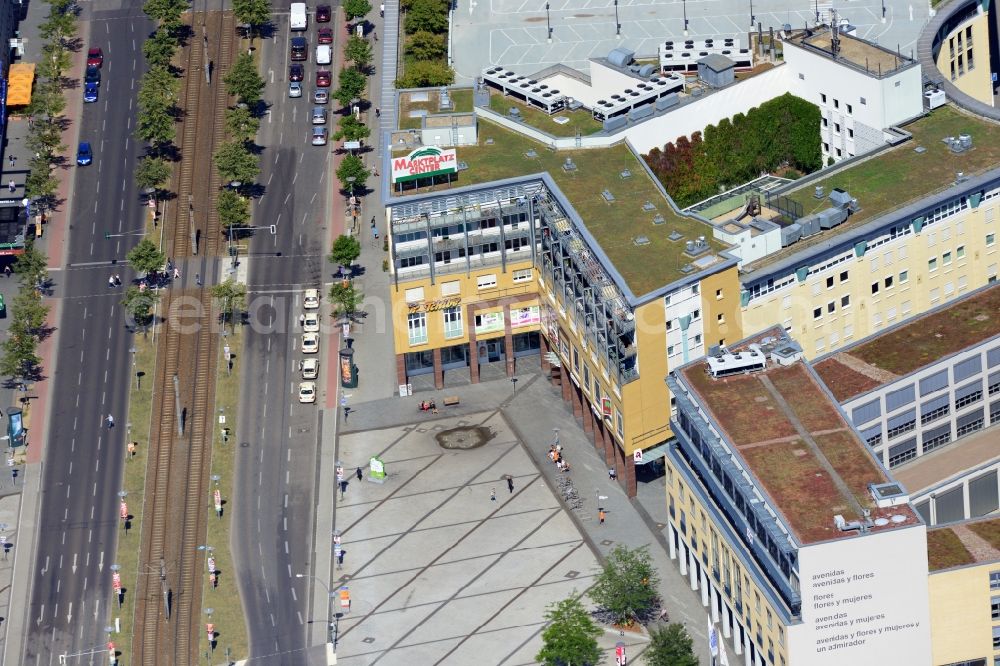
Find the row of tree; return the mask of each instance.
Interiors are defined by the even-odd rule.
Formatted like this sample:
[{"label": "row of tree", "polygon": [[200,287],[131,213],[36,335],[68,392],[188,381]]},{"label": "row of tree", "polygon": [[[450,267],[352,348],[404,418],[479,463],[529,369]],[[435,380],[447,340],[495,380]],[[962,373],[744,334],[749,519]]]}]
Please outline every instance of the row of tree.
[{"label": "row of tree", "polygon": [[[548,624],[542,635],[543,646],[535,660],[546,666],[592,666],[600,662],[602,656],[597,639],[604,633],[593,617],[621,628],[652,621],[660,604],[658,592],[659,580],[646,546],[634,549],[618,545],[608,556],[588,595],[598,608],[594,613],[589,612],[575,592],[568,598],[550,605],[544,617]],[[652,666],[697,666],[699,662],[693,653],[691,638],[682,624],[669,624],[651,630],[650,644],[643,654],[644,662]]]},{"label": "row of tree", "polygon": [[246,226],[250,220],[250,195],[254,186],[253,182],[260,173],[259,152],[254,142],[260,123],[261,97],[265,84],[250,53],[240,55],[224,79],[229,94],[237,98],[237,105],[226,110],[225,126],[227,139],[216,151],[214,158],[216,168],[225,186],[218,196],[216,205],[222,224],[227,228]]},{"label": "row of tree", "polygon": [[803,173],[815,171],[822,166],[820,143],[820,115],[818,107],[794,95],[786,94],[751,109],[745,114],[740,113],[705,128],[704,132],[695,132],[690,140],[682,135],[675,143],[667,143],[663,149],[655,148],[643,157],[679,207],[685,207],[764,174],[784,168],[791,168]]},{"label": "row of tree", "polygon": [[7,337],[0,346],[0,373],[10,377],[16,382],[22,383],[39,379],[41,360],[37,353],[37,347],[46,332],[45,324],[49,308],[42,303],[42,290],[48,282],[47,257],[29,244],[24,253],[18,256],[13,266],[20,283],[20,288],[11,305],[9,315],[12,319]]},{"label": "row of tree", "polygon": [[448,16],[452,0],[403,0],[401,7],[405,12],[404,28],[406,35],[404,44],[405,48],[404,73],[396,82],[396,88],[409,88],[447,85],[453,83],[455,74],[447,62]]}]

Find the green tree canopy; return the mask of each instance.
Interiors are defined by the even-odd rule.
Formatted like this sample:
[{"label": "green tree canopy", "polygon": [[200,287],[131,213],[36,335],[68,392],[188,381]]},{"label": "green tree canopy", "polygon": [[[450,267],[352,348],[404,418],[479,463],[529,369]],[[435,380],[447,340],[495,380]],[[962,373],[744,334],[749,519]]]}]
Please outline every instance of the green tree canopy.
[{"label": "green tree canopy", "polygon": [[245,310],[246,306],[247,289],[245,284],[237,282],[231,278],[223,282],[216,284],[211,287],[211,295],[219,304],[221,315],[224,321],[232,319],[235,313]]},{"label": "green tree canopy", "polygon": [[624,546],[617,546],[609,554],[589,593],[590,598],[610,615],[614,623],[627,626],[636,621],[641,621],[656,604],[659,597],[658,593],[659,577],[654,568],[648,551],[648,546],[631,549]]},{"label": "green tree canopy", "polygon": [[168,30],[164,29],[159,29],[148,39],[143,44],[143,54],[150,67],[155,68],[167,68],[170,64],[178,45],[176,37]]},{"label": "green tree canopy", "polygon": [[[336,174],[342,186],[345,191],[358,191],[364,189],[368,177],[370,173],[360,158],[354,155],[346,155],[337,170]],[[353,184],[348,178],[354,178]]]},{"label": "green tree canopy", "polygon": [[415,60],[406,66],[403,77],[396,81],[396,88],[429,87],[448,85],[454,82],[455,72],[442,61],[434,60]]},{"label": "green tree canopy", "polygon": [[442,57],[447,53],[446,35],[442,34],[437,34],[426,31],[418,31],[410,36],[406,45],[406,52],[414,58],[418,60],[434,60]]},{"label": "green tree canopy", "polygon": [[338,89],[334,92],[333,97],[344,106],[348,106],[352,100],[361,98],[366,83],[364,74],[354,69],[345,69],[340,70],[338,81],[339,85]]},{"label": "green tree canopy", "polygon": [[0,373],[13,379],[22,382],[37,376],[40,359],[36,354],[38,341],[36,337],[23,330],[18,330],[12,326],[7,339],[0,343]]},{"label": "green tree canopy", "polygon": [[135,171],[135,179],[137,187],[143,191],[151,189],[158,190],[164,186],[169,179],[171,171],[170,166],[164,158],[147,155],[142,157],[139,161]]},{"label": "green tree canopy", "polygon": [[147,274],[154,271],[160,270],[164,265],[166,261],[166,257],[151,240],[144,238],[126,254],[126,260],[133,270],[140,274]]},{"label": "green tree canopy", "polygon": [[265,82],[258,72],[256,64],[251,54],[243,53],[237,59],[224,79],[229,94],[236,96],[242,103],[252,106],[259,102]]},{"label": "green tree canopy", "polygon": [[141,78],[139,91],[137,95],[137,103],[140,109],[147,110],[154,109],[169,109],[176,104],[180,90],[180,81],[164,66],[151,66]]},{"label": "green tree canopy", "polygon": [[346,0],[343,4],[344,9],[347,20],[350,21],[366,16],[372,9],[372,5],[366,0]]},{"label": "green tree canopy", "polygon": [[249,183],[253,181],[259,173],[259,158],[249,151],[244,141],[229,141],[222,144],[216,152],[214,157],[215,163],[223,183],[227,184],[232,182]]},{"label": "green tree canopy", "polygon": [[333,135],[334,140],[359,141],[368,138],[371,132],[370,128],[360,121],[352,114],[340,116],[338,123],[338,128]]},{"label": "green tree canopy", "polygon": [[20,329],[31,335],[40,336],[43,330],[49,310],[48,306],[43,304],[41,293],[33,287],[20,289],[12,302],[13,324],[21,327]]},{"label": "green tree canopy", "polygon": [[48,200],[54,196],[58,186],[58,180],[52,175],[50,161],[43,155],[31,159],[29,173],[26,179],[25,188],[27,197],[35,199]]},{"label": "green tree canopy", "polygon": [[24,252],[16,257],[13,266],[14,272],[18,275],[22,288],[34,290],[37,286],[46,282],[48,277],[47,260],[46,255],[35,247],[33,243],[27,243]]},{"label": "green tree canopy", "polygon": [[406,15],[404,24],[407,35],[422,31],[437,33],[444,33],[448,26],[448,4],[446,0],[411,0]]},{"label": "green tree canopy", "polygon": [[365,71],[371,62],[373,57],[373,50],[370,42],[354,33],[352,33],[345,47],[344,53],[347,60],[353,62],[358,70]]},{"label": "green tree canopy", "polygon": [[158,147],[171,143],[176,136],[176,128],[173,115],[165,108],[141,110],[137,113],[136,136],[143,141]]},{"label": "green tree canopy", "polygon": [[157,291],[152,289],[141,289],[136,286],[130,286],[126,291],[121,302],[125,309],[133,318],[138,325],[145,326],[151,323],[154,309],[159,300],[159,295]]},{"label": "green tree canopy", "polygon": [[146,0],[143,6],[144,13],[151,18],[169,26],[173,26],[179,23],[182,13],[188,9],[188,4],[187,0]]},{"label": "green tree canopy", "polygon": [[534,659],[545,666],[591,666],[600,662],[602,656],[596,640],[602,633],[591,619],[589,614],[577,597],[571,597],[549,605],[545,615],[548,625],[542,634],[543,646]]},{"label": "green tree canopy", "polygon": [[332,316],[339,318],[353,319],[358,312],[363,300],[363,296],[357,289],[353,283],[348,281],[337,281],[331,286],[329,295],[332,306]]},{"label": "green tree canopy", "polygon": [[242,141],[250,141],[255,137],[260,125],[259,119],[255,117],[251,111],[245,107],[235,107],[227,110],[225,120],[227,133],[235,139]]},{"label": "green tree canopy", "polygon": [[360,243],[355,236],[341,234],[335,241],[332,247],[328,260],[333,263],[349,268],[360,255],[361,249]]},{"label": "green tree canopy", "polygon": [[644,662],[650,666],[698,666],[699,661],[693,652],[693,643],[684,626],[678,623],[673,623],[664,627],[660,627],[653,630],[650,635],[650,644],[644,655]]},{"label": "green tree canopy", "polygon": [[224,227],[241,227],[247,225],[250,218],[249,201],[234,190],[228,188],[219,193],[217,201],[217,209],[222,223]]},{"label": "green tree canopy", "polygon": [[268,24],[270,20],[271,8],[269,0],[233,0],[233,9],[236,17],[239,22],[253,26],[255,29]]}]

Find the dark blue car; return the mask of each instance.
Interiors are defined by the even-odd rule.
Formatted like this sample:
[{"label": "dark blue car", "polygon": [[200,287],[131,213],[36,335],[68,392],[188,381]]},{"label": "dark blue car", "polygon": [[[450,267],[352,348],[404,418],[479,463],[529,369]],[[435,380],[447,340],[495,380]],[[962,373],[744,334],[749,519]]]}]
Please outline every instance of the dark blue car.
[{"label": "dark blue car", "polygon": [[99,91],[98,84],[94,83],[86,83],[84,89],[84,102],[89,103],[93,103],[98,101]]},{"label": "dark blue car", "polygon": [[80,142],[79,144],[76,161],[79,166],[84,166],[92,164],[93,156],[91,146],[89,142]]}]

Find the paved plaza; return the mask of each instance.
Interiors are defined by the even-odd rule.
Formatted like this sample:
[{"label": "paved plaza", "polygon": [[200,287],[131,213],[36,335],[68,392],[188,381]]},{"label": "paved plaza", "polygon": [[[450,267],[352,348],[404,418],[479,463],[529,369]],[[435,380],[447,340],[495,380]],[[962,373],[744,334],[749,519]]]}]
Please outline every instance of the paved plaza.
[{"label": "paved plaza", "polygon": [[[351,482],[344,497],[337,500],[336,520],[345,554],[343,568],[334,572],[333,583],[349,586],[352,608],[339,622],[338,664],[531,664],[540,647],[544,610],[549,603],[588,589],[599,566],[597,558],[500,411],[495,410],[341,435],[338,452]],[[349,475],[376,453],[385,462],[387,477],[382,485]],[[624,637],[608,631],[599,641],[612,663],[614,643],[624,639],[632,656],[646,643],[642,636]],[[513,479],[513,491],[508,491],[507,475]],[[442,448],[441,439],[458,448]]]},{"label": "paved plaza", "polygon": [[[615,47],[634,49],[638,57],[656,57],[658,44],[670,39],[683,38],[687,16],[687,34],[693,38],[735,35],[746,48],[751,15],[767,30],[771,27],[778,31],[786,23],[798,28],[814,23],[817,11],[825,21],[831,8],[858,28],[857,35],[908,55],[929,15],[929,4],[902,0],[885,0],[885,21],[882,17],[882,0],[863,0],[856,2],[833,2],[829,0],[549,0],[458,0],[454,18],[452,59],[459,83],[469,84],[486,66],[504,65],[524,75],[560,63],[587,72],[589,58],[604,57]],[[616,11],[622,29],[616,36]],[[549,24],[553,30],[551,42],[546,38]]]}]

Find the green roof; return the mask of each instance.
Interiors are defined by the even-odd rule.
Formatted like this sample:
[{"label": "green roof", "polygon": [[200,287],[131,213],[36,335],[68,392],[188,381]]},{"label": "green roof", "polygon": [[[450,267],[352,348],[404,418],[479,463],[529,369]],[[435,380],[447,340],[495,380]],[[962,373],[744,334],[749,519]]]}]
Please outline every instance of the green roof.
[{"label": "green roof", "polygon": [[[692,262],[692,258],[684,255],[685,242],[704,235],[713,252],[719,252],[727,246],[712,238],[712,227],[705,222],[676,214],[644,167],[624,143],[603,149],[554,151],[526,136],[480,119],[478,131],[478,146],[457,147],[458,161],[466,163],[469,167],[460,171],[450,187],[473,185],[547,171],[581,217],[585,228],[594,238],[633,294],[639,297],[686,276],[681,269]],[[438,184],[431,188],[405,190],[405,194],[447,190],[448,186]],[[568,157],[577,167],[568,172],[562,168]],[[674,242],[668,238],[674,230],[683,237]],[[633,239],[642,236],[649,242],[638,246]],[[610,202],[602,195],[606,189],[615,199]],[[644,210],[645,202],[651,202],[656,210]],[[653,224],[656,215],[662,216],[663,224]],[[625,178],[620,175],[627,170],[631,175]]]},{"label": "green roof", "polygon": [[[860,210],[849,217],[844,224],[793,244],[779,252],[768,256],[757,263],[762,266],[798,252],[811,245],[830,240],[832,236],[854,228],[879,216],[913,203],[953,186],[957,172],[973,175],[1000,167],[1000,124],[964,113],[948,105],[937,109],[901,128],[912,134],[912,139],[833,173],[828,177],[810,181],[790,193],[789,198],[802,205],[805,216],[830,207],[828,198],[817,199],[813,196],[816,186],[822,186],[827,195],[836,187],[846,191],[859,202]],[[973,148],[961,154],[954,154],[942,140],[949,136],[957,137],[962,134],[972,135]],[[923,152],[916,152],[917,147],[924,148]]]}]

